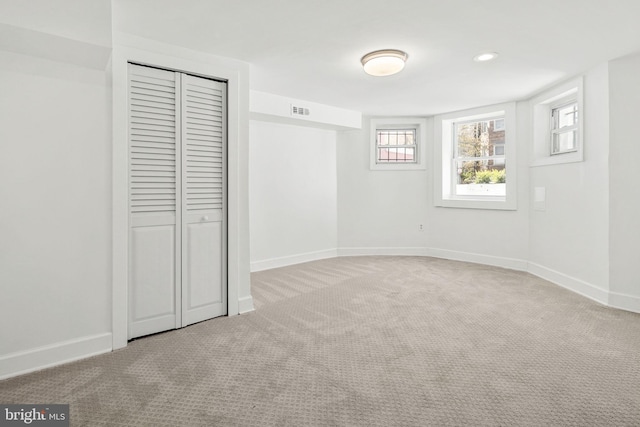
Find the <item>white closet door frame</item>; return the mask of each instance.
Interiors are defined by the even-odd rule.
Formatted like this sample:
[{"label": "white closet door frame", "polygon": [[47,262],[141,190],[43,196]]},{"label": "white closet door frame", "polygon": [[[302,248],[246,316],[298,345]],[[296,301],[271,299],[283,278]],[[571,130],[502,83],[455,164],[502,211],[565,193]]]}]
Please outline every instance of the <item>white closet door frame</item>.
[{"label": "white closet door frame", "polygon": [[249,223],[247,215],[248,182],[246,172],[248,160],[249,100],[249,68],[247,64],[232,60],[203,54],[186,53],[168,45],[151,46],[145,40],[123,34],[115,34],[112,55],[112,114],[113,118],[112,181],[112,281],[112,314],[111,325],[113,349],[125,348],[128,344],[129,264],[129,254],[128,159],[128,64],[133,63],[173,70],[180,70],[226,82],[228,95],[228,155],[227,173],[228,204],[227,301],[228,315],[232,316],[253,310],[253,303],[250,295],[249,242]]}]

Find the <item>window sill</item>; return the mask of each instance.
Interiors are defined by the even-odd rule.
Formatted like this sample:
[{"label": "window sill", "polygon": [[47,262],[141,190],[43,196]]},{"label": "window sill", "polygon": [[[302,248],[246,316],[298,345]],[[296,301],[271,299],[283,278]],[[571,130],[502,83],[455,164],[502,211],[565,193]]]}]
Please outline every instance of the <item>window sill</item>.
[{"label": "window sill", "polygon": [[370,170],[377,170],[381,171],[385,170],[402,171],[413,171],[426,170],[426,167],[424,165],[413,163],[409,164],[393,163],[385,163],[377,164],[371,164]]},{"label": "window sill", "polygon": [[584,160],[581,150],[577,152],[556,155],[552,156],[535,158],[530,165],[530,167],[536,167],[554,165],[581,162]]},{"label": "window sill", "polygon": [[502,210],[510,210],[514,211],[517,210],[517,204],[513,201],[508,201],[505,197],[493,196],[485,196],[481,198],[470,196],[458,196],[454,197],[442,198],[442,200],[438,200],[435,205],[438,207],[450,208],[473,209]]}]

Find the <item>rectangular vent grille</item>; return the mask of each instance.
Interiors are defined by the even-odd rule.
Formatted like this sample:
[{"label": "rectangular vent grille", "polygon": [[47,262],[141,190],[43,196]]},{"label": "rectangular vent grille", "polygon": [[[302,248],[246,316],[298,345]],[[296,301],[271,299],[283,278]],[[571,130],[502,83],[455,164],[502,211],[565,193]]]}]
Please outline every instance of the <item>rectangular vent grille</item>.
[{"label": "rectangular vent grille", "polygon": [[308,108],[301,107],[292,105],[291,108],[291,113],[292,115],[305,116],[309,116],[310,112]]}]

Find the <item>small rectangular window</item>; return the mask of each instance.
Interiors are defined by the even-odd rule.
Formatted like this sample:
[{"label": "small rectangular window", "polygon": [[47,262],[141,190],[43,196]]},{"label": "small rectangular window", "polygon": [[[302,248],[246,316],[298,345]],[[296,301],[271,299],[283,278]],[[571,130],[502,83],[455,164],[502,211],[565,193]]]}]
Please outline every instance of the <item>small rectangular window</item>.
[{"label": "small rectangular window", "polygon": [[571,102],[551,109],[551,121],[552,125],[551,134],[551,154],[554,155],[573,152],[577,151],[578,131],[578,104],[576,100]]},{"label": "small rectangular window", "polygon": [[409,129],[376,129],[376,135],[377,163],[416,163],[416,153],[417,149],[416,136],[416,128]]},{"label": "small rectangular window", "polygon": [[502,119],[498,119],[494,120],[493,130],[496,131],[504,131],[505,129],[505,122],[503,118]]},{"label": "small rectangular window", "polygon": [[371,119],[369,125],[369,161],[370,169],[378,171],[425,170],[426,162],[426,119],[421,117],[380,117]]},{"label": "small rectangular window", "polygon": [[583,77],[577,77],[542,93],[530,100],[532,112],[533,137],[532,144],[532,159],[531,166],[535,167],[584,161],[584,146],[583,133],[585,116],[583,86]]}]

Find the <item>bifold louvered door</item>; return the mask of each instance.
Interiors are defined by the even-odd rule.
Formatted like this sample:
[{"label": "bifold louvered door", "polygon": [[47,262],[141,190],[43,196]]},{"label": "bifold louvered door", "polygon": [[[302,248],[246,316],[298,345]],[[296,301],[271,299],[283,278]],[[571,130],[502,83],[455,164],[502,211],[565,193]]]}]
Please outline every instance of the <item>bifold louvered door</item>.
[{"label": "bifold louvered door", "polygon": [[226,85],[220,82],[176,72],[129,64],[130,215],[129,258],[129,338],[181,327],[206,319],[226,314],[226,223],[225,197]]}]

